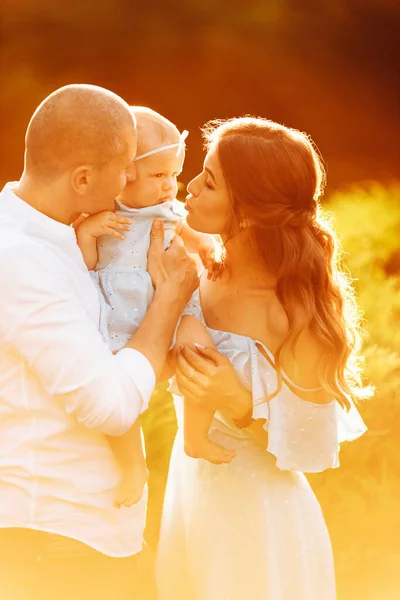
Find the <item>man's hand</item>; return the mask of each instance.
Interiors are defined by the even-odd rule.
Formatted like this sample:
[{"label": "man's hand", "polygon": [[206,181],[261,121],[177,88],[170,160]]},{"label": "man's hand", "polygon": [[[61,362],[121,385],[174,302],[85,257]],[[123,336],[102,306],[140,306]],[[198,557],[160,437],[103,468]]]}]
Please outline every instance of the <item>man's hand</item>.
[{"label": "man's hand", "polygon": [[199,284],[196,267],[188,255],[179,236],[175,237],[170,247],[165,252],[163,247],[164,235],[163,221],[157,220],[152,225],[150,245],[148,256],[148,271],[152,280],[155,290],[154,298],[141,325],[126,346],[138,350],[150,361],[158,380],[162,372],[178,320],[187,302]]},{"label": "man's hand", "polygon": [[162,220],[155,220],[152,227],[150,246],[148,254],[148,270],[155,288],[161,287],[165,290],[170,289],[175,292],[176,296],[187,302],[199,284],[196,268],[193,262],[186,251],[181,238],[176,234],[168,250],[164,251],[163,247],[164,237],[164,226]]}]

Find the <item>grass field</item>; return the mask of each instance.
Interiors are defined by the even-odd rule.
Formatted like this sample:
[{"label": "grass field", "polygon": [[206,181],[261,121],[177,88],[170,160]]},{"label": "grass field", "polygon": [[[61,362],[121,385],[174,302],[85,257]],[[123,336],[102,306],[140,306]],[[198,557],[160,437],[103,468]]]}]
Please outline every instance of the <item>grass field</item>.
[{"label": "grass field", "polygon": [[[377,388],[375,397],[361,405],[359,409],[369,429],[361,439],[341,447],[341,468],[308,477],[323,508],[330,532],[334,551],[339,600],[396,600],[400,597],[400,446],[400,187],[395,185],[389,188],[371,184],[368,188],[353,189],[333,195],[327,206],[334,216],[345,253],[345,260],[354,278],[360,305],[364,312],[366,333],[365,340],[366,376]],[[150,472],[150,494],[147,533],[149,544],[156,547],[170,451],[176,429],[174,410],[164,384],[157,390],[143,419]]]}]

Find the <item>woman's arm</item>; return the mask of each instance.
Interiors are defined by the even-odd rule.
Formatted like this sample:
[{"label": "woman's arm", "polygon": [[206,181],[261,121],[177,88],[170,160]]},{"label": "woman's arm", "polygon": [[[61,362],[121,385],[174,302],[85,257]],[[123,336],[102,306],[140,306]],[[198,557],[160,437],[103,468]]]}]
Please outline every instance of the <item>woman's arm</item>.
[{"label": "woman's arm", "polygon": [[[195,350],[185,346],[177,353],[177,366],[176,373],[178,386],[184,394],[214,411],[221,409],[225,410],[236,420],[244,419],[252,408],[252,393],[242,386],[228,358],[220,353],[216,349],[195,344]],[[195,377],[191,374],[195,371]]]},{"label": "woman's arm", "polygon": [[[268,434],[263,427],[266,420],[260,419],[255,420],[251,418],[252,412],[252,394],[240,382],[228,358],[221,354],[214,348],[196,346],[194,352],[186,345],[178,354],[177,361],[176,375],[178,385],[183,394],[211,410],[225,410],[235,420],[236,424],[246,429],[261,446],[265,450],[268,443]],[[195,377],[190,377],[192,370],[196,371]]]}]

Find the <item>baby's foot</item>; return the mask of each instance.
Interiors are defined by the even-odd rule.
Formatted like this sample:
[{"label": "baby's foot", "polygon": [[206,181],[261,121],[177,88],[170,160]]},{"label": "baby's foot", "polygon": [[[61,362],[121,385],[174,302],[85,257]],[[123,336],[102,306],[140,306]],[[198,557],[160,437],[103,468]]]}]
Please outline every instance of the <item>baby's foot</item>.
[{"label": "baby's foot", "polygon": [[116,507],[129,507],[139,502],[143,494],[144,487],[148,480],[149,473],[144,461],[143,464],[135,465],[128,471],[123,473],[122,481],[117,493]]},{"label": "baby's foot", "polygon": [[212,463],[217,464],[230,463],[237,454],[232,450],[230,450],[206,438],[191,440],[191,443],[185,442],[184,450],[186,454],[193,458],[202,458]]}]

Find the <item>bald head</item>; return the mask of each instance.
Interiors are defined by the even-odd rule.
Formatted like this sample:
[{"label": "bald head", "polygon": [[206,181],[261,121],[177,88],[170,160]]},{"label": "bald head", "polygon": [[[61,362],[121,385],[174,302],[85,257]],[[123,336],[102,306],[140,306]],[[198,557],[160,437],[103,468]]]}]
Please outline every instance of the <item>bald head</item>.
[{"label": "bald head", "polygon": [[85,164],[100,167],[120,156],[135,142],[135,119],[129,107],[119,96],[101,87],[83,84],[73,84],[61,88],[52,93],[38,106],[31,119],[26,134],[25,171],[32,176],[44,179],[52,179],[60,176],[70,169]]},{"label": "bald head", "polygon": [[180,133],[176,126],[167,119],[155,111],[149,108],[140,106],[131,106],[132,113],[136,119],[138,142],[137,151],[138,156],[145,153],[168,144],[176,143],[179,141]]}]

